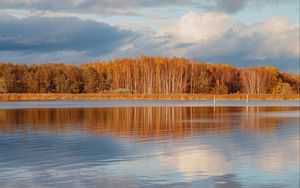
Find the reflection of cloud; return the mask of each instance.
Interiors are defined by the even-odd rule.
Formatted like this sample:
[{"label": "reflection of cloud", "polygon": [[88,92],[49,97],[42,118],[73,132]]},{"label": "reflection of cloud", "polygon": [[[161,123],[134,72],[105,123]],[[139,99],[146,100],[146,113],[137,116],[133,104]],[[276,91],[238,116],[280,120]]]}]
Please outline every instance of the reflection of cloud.
[{"label": "reflection of cloud", "polygon": [[256,165],[263,169],[267,171],[273,172],[271,171],[277,171],[281,169],[282,169],[283,165],[282,161],[278,160],[281,158],[277,158],[280,156],[276,155],[278,156],[272,156],[264,157],[257,159],[256,163],[258,164]]},{"label": "reflection of cloud", "polygon": [[225,157],[220,153],[204,149],[190,147],[180,148],[180,149],[176,150],[175,155],[169,156],[162,156],[159,158],[161,162],[167,165],[174,167],[184,174],[184,176],[189,179],[194,179],[200,173],[205,176],[219,176],[224,175],[230,173],[231,166],[228,161],[226,161]]},{"label": "reflection of cloud", "polygon": [[271,172],[278,172],[283,170],[286,166],[291,165],[299,164],[299,148],[300,144],[299,139],[288,139],[290,140],[282,141],[281,145],[281,149],[275,146],[270,147],[267,146],[263,148],[261,153],[260,153],[254,158],[254,162],[256,165],[264,170]]},{"label": "reflection of cloud", "polygon": [[[284,169],[299,165],[299,139],[287,139],[289,140],[278,142],[281,140],[270,140],[271,143],[261,143],[261,147],[257,151],[257,153],[250,155],[228,143],[226,149],[230,148],[229,153],[222,150],[216,151],[211,149],[197,148],[190,146],[176,149],[173,155],[167,156],[160,156],[159,159],[162,164],[175,168],[185,176],[188,180],[195,179],[199,176],[211,177],[212,176],[220,176],[233,173],[239,171],[239,167],[247,166],[251,169],[255,169],[263,173],[268,172],[277,176],[284,177],[289,172],[285,172]],[[234,161],[227,160],[227,157],[234,158]],[[240,174],[241,178],[246,174]],[[245,177],[249,176],[247,173]],[[230,153],[230,156],[227,155]]]}]

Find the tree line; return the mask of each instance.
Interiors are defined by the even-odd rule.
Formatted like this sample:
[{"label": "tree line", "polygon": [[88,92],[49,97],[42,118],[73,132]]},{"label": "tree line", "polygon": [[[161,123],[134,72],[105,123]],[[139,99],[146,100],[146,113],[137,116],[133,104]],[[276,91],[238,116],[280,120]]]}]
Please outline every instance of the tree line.
[{"label": "tree line", "polygon": [[273,66],[267,66],[244,68],[235,67],[225,64],[212,64],[189,61],[183,58],[151,57],[141,56],[137,58],[127,58],[106,62],[95,62],[82,64],[78,66],[70,64],[45,64],[35,65],[4,63],[0,63],[0,93],[100,93],[127,93],[150,94],[198,93],[209,94],[226,94],[235,93],[266,94],[270,93],[279,94],[285,94],[300,93],[300,76],[281,72]]}]

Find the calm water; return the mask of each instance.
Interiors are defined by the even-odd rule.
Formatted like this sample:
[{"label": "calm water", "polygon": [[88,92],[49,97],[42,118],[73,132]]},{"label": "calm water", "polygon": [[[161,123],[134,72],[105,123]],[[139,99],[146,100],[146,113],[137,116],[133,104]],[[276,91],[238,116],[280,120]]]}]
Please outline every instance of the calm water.
[{"label": "calm water", "polygon": [[[95,108],[96,103],[80,101],[59,103],[55,102],[0,103],[0,187],[209,187],[299,187],[299,128],[300,108],[297,101],[290,102],[290,106],[280,106],[267,102],[253,103],[246,107],[242,103],[236,102],[232,105],[222,106],[182,107],[187,104],[173,103],[178,107],[170,107],[171,103],[165,107],[120,107],[110,108],[108,104]],[[118,106],[126,106],[124,101],[111,101]],[[161,106],[165,103],[156,101]],[[62,108],[64,103],[68,108]]]}]

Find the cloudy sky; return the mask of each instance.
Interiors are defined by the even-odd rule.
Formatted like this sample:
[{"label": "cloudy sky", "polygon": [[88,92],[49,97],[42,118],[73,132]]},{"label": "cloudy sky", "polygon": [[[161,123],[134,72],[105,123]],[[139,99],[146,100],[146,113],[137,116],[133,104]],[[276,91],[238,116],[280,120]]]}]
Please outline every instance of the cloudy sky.
[{"label": "cloudy sky", "polygon": [[213,63],[226,63],[238,66],[274,65],[282,70],[293,72],[299,72],[299,0],[293,0],[147,0],[4,0],[0,0],[0,61],[10,61],[16,63],[40,63],[55,62],[78,63],[96,60],[109,60],[119,57],[138,56],[142,54],[153,56],[175,56],[184,57],[192,60],[205,61]]}]

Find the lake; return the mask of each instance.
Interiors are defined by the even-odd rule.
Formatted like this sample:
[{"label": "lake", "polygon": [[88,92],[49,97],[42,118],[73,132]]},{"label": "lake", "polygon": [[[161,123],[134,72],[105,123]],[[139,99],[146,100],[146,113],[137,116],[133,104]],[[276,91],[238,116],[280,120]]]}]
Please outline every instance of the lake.
[{"label": "lake", "polygon": [[0,102],[0,187],[151,187],[295,187],[299,187],[299,124],[300,112],[299,101],[250,101],[246,103],[242,101],[218,101],[214,104],[210,101],[123,101],[113,100],[111,101],[68,101]]}]

